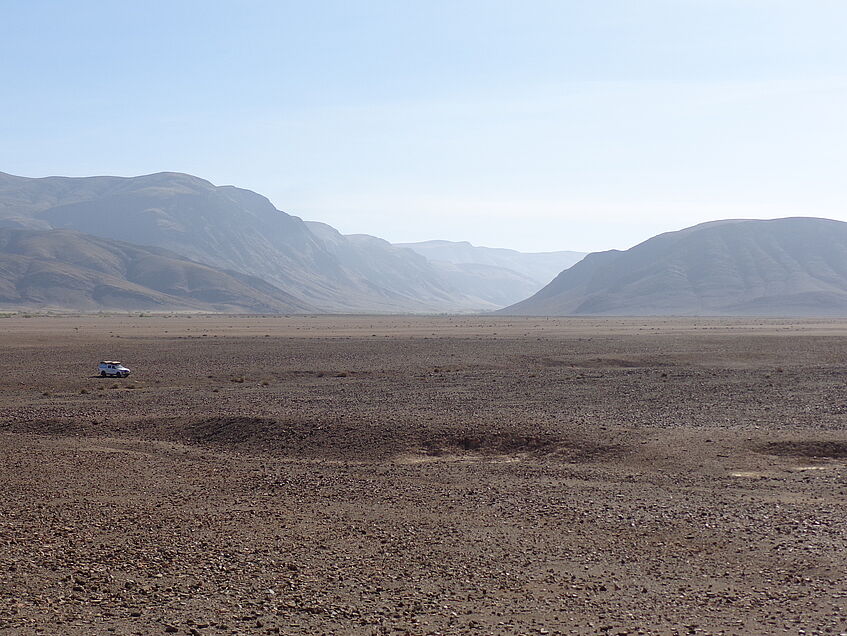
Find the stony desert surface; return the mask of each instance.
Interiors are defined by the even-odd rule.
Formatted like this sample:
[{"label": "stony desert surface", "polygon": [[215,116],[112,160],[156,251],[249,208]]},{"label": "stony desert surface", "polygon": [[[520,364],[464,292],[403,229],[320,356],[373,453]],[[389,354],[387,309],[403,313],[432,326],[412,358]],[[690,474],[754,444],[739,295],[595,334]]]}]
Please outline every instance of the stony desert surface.
[{"label": "stony desert surface", "polygon": [[[0,320],[0,634],[843,634],[847,627],[847,321],[724,319],[572,319],[460,317],[12,316]],[[95,376],[101,359],[119,359],[134,371],[125,381]]]}]

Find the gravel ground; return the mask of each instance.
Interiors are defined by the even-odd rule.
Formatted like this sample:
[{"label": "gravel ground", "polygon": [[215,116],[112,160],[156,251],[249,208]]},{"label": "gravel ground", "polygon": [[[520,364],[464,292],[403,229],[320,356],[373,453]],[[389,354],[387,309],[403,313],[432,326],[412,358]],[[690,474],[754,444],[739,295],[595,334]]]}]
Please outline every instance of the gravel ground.
[{"label": "gravel ground", "polygon": [[[508,318],[135,316],[0,318],[0,632],[11,634],[847,634],[847,321],[708,319],[562,319]],[[118,358],[134,370],[126,381],[95,377],[96,362]]]}]

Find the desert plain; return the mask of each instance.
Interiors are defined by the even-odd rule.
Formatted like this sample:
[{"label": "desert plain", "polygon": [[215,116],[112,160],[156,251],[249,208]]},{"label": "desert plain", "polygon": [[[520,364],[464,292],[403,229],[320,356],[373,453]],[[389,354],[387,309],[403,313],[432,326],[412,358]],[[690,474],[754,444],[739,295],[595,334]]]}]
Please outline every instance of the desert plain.
[{"label": "desert plain", "polygon": [[[737,318],[584,318],[137,315],[11,316],[0,319],[0,634],[844,634],[847,626],[847,321]],[[127,380],[97,377],[97,361],[117,358],[134,371]]]}]

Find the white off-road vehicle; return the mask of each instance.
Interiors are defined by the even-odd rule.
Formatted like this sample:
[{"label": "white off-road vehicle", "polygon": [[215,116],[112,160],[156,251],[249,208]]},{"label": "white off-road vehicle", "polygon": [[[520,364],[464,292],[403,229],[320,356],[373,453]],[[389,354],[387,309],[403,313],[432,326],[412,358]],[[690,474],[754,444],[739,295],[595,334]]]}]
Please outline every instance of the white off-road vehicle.
[{"label": "white off-road vehicle", "polygon": [[126,377],[130,374],[131,370],[123,365],[118,361],[101,361],[99,365],[100,376],[105,377]]}]

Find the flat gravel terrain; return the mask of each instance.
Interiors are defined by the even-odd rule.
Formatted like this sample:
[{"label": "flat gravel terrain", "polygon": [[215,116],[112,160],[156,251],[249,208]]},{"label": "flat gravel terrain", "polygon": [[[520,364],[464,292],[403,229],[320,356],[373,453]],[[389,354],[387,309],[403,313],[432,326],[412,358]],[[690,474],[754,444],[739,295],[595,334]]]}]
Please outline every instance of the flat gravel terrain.
[{"label": "flat gravel terrain", "polygon": [[[0,320],[0,634],[847,634],[847,321],[727,319],[572,319],[461,317],[14,316]],[[129,379],[97,378],[97,361],[116,358],[134,370]]]}]

